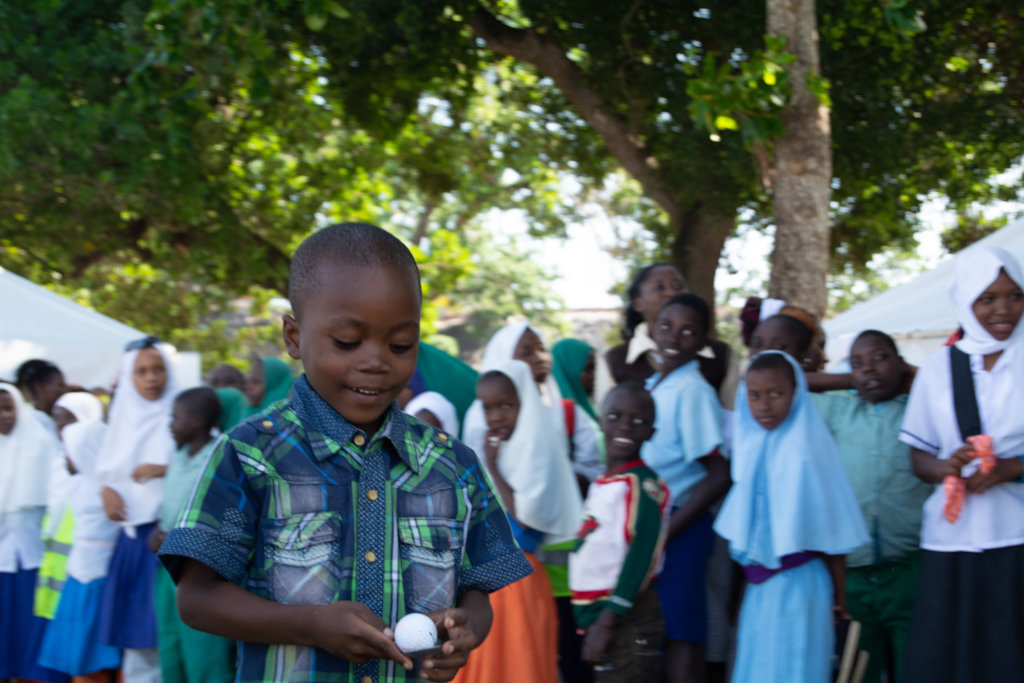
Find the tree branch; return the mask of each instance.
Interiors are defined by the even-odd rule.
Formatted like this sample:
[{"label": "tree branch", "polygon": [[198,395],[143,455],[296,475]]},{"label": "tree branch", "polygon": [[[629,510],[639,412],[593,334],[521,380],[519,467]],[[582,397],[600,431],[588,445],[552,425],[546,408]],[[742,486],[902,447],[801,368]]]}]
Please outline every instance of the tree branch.
[{"label": "tree branch", "polygon": [[508,26],[482,7],[474,11],[469,23],[476,35],[494,52],[531,64],[554,83],[603,141],[610,153],[622,167],[640,183],[646,194],[672,217],[679,214],[680,208],[673,196],[667,191],[657,173],[658,161],[649,155],[640,139],[639,133],[620,117],[608,111],[597,92],[587,85],[584,72],[570,60],[563,49],[551,38],[541,35],[532,29],[519,29]]}]

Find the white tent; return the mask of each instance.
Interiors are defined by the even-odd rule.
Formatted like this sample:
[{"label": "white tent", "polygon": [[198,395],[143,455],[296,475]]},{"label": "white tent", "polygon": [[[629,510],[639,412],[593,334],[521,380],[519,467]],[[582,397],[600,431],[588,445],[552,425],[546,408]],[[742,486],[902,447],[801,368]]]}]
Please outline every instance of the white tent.
[{"label": "white tent", "polygon": [[[878,329],[893,335],[904,358],[910,363],[919,364],[933,351],[938,348],[958,326],[950,298],[950,290],[953,274],[953,256],[905,284],[890,289],[823,323],[827,338],[826,352],[834,365],[847,357],[850,345],[858,333],[867,329]],[[1007,250],[1024,264],[1024,217],[987,236],[964,251],[968,251],[979,245],[997,246]]]},{"label": "white tent", "polygon": [[[129,341],[143,337],[144,333],[74,302],[0,267],[0,379],[13,380],[17,367],[26,360],[37,357],[53,362],[62,369],[68,382],[90,388],[111,386],[117,375],[124,346]],[[182,387],[192,386],[199,383],[200,373],[199,355],[195,353],[177,353],[174,362],[174,370]]]}]

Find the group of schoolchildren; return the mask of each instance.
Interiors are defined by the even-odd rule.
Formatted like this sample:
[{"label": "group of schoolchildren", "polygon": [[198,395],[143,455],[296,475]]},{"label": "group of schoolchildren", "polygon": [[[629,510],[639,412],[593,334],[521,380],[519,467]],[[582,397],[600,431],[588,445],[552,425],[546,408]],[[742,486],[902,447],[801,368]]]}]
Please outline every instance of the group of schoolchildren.
[{"label": "group of schoolchildren", "polygon": [[[712,310],[667,263],[643,268],[628,290],[624,342],[600,358],[583,341],[562,340],[549,351],[540,332],[526,323],[507,324],[488,342],[479,371],[432,365],[439,351],[419,342],[421,291],[416,260],[399,240],[372,225],[349,223],[318,230],[295,251],[288,280],[292,313],[283,317],[284,346],[305,371],[294,383],[287,363],[264,358],[244,381],[247,397],[230,388],[175,391],[163,345],[148,339],[127,353],[105,426],[96,405],[72,392],[53,401],[44,382],[27,383],[36,409],[57,419],[69,474],[31,470],[27,462],[51,462],[52,439],[13,386],[0,385],[0,609],[3,629],[0,676],[48,680],[55,670],[80,675],[120,668],[126,681],[163,664],[166,680],[547,682],[638,681],[826,682],[834,677],[837,624],[851,618],[862,624],[858,647],[868,654],[864,681],[1024,681],[1024,376],[1024,277],[1012,255],[979,245],[958,256],[952,298],[961,329],[918,369],[906,364],[888,334],[867,329],[851,345],[846,374],[824,374],[822,327],[802,309],[753,300],[742,314],[750,359],[742,369],[732,348],[710,337]],[[436,625],[439,647],[421,656],[403,652],[395,642],[395,624],[408,613],[426,613]],[[17,605],[32,599],[52,605],[48,621]],[[226,367],[210,376],[214,387],[239,381]],[[70,537],[66,564],[48,562]]]}]

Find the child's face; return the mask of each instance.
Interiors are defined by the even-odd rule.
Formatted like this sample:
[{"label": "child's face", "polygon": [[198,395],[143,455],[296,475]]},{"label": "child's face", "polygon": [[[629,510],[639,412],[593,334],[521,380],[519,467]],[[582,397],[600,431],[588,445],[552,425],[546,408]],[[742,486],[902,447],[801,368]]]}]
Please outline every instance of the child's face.
[{"label": "child's face", "polygon": [[765,368],[748,372],[746,378],[748,403],[751,413],[760,426],[767,430],[773,430],[782,424],[789,415],[795,391],[793,377],[781,369]]},{"label": "child's face", "polygon": [[972,304],[972,313],[985,330],[998,341],[1004,341],[1010,337],[1024,312],[1024,295],[1020,286],[1001,270],[999,275]]},{"label": "child's face", "polygon": [[167,370],[162,356],[159,351],[154,348],[144,348],[139,351],[134,364],[132,380],[137,391],[143,398],[149,401],[154,401],[160,398],[166,386],[167,380]]},{"label": "child's face", "polygon": [[32,391],[33,399],[33,403],[36,408],[46,413],[51,413],[55,402],[67,391],[67,386],[64,377],[62,373],[57,372],[46,381],[34,387]]},{"label": "child's face", "polygon": [[266,388],[264,374],[264,370],[262,361],[257,359],[251,364],[247,373],[244,379],[243,391],[251,407],[256,407],[262,402]]},{"label": "child's face", "polygon": [[182,446],[191,442],[201,436],[210,432],[205,429],[204,421],[201,416],[176,402],[172,410],[172,419],[170,425],[170,430],[177,446]]},{"label": "child's face", "polygon": [[9,392],[5,391],[0,391],[0,435],[6,436],[11,434],[15,426],[17,417],[16,406],[13,398]]},{"label": "child's face", "polygon": [[639,288],[639,295],[632,300],[632,307],[649,323],[655,319],[667,301],[674,296],[684,292],[684,286],[682,278],[678,270],[671,266],[663,265],[654,268],[649,272]]},{"label": "child's face", "polygon": [[485,419],[490,435],[496,436],[504,442],[509,439],[515,428],[520,407],[520,403],[515,386],[509,378],[502,376],[490,376],[477,383],[477,397],[481,402],[483,408]]},{"label": "child's face", "polygon": [[588,396],[592,396],[594,392],[595,377],[596,369],[596,356],[594,352],[591,352],[587,359],[583,369],[578,378],[580,385]]},{"label": "child's face", "polygon": [[310,386],[337,412],[356,427],[372,435],[379,429],[391,404],[406,386],[415,370],[418,350],[420,318],[419,286],[412,273],[396,268],[322,264],[319,273],[320,286],[305,302],[301,320],[284,315],[284,338],[288,352],[294,359],[301,359]]},{"label": "child's face", "polygon": [[886,401],[896,396],[901,388],[905,372],[905,365],[901,357],[894,353],[891,347],[881,339],[871,336],[865,336],[858,340],[851,349],[849,359],[854,387],[862,397],[873,403]]},{"label": "child's face", "polygon": [[802,359],[806,349],[799,348],[800,340],[783,321],[776,319],[769,319],[758,324],[751,338],[750,349],[751,358],[764,350],[777,350],[782,351],[797,359]]},{"label": "child's face", "polygon": [[639,401],[634,391],[613,389],[606,399],[603,408],[600,421],[605,440],[607,465],[612,469],[639,458],[642,444],[654,435],[654,414],[653,401]]},{"label": "child's face", "polygon": [[60,435],[65,427],[70,424],[77,422],[77,419],[73,413],[61,406],[55,406],[52,411],[52,417],[57,428],[58,435]]},{"label": "child's face", "polygon": [[437,429],[443,429],[440,419],[431,411],[426,409],[422,409],[413,416]]},{"label": "child's face", "polygon": [[209,382],[210,387],[215,389],[222,388],[235,388],[243,391],[244,385],[238,382],[238,374],[232,371],[232,368],[225,366],[219,366],[212,371],[209,377]]},{"label": "child's face", "polygon": [[539,384],[543,383],[551,371],[552,365],[552,358],[543,342],[537,334],[528,328],[519,339],[513,352],[513,359],[523,361],[530,366],[534,381]]},{"label": "child's face", "polygon": [[665,371],[679,367],[693,359],[706,342],[700,318],[697,312],[689,306],[674,304],[664,307],[658,315],[652,336],[661,355]]}]

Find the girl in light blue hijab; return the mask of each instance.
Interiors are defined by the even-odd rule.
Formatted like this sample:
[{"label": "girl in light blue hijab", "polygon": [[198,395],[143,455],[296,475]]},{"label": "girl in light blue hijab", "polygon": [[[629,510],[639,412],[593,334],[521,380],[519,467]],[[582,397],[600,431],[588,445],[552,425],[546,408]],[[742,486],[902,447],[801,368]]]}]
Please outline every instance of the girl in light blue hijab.
[{"label": "girl in light blue hijab", "polygon": [[798,363],[786,353],[766,350],[751,361],[737,396],[732,461],[733,485],[714,524],[715,531],[729,542],[730,554],[743,568],[748,581],[740,616],[737,656],[732,680],[771,683],[826,683],[831,680],[831,664],[834,647],[834,615],[845,616],[845,555],[869,540],[860,509],[830,432],[810,400],[806,380]]}]

